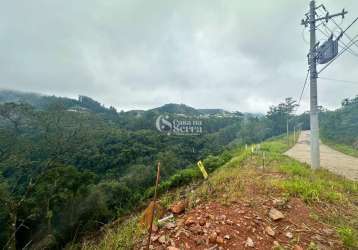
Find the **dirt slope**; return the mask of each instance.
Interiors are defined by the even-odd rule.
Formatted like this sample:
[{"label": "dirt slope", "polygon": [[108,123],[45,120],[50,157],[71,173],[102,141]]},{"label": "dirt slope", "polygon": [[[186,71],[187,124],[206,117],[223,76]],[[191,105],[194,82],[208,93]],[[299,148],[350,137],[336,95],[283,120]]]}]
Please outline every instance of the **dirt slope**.
[{"label": "dirt slope", "polygon": [[[321,163],[321,167],[325,168],[336,174],[340,175],[352,180],[358,181],[358,158],[346,155],[331,148],[321,143],[320,144],[320,150],[321,154],[320,157]],[[302,131],[300,135],[299,139],[296,145],[285,153],[285,154],[302,162],[310,164],[310,131]]]},{"label": "dirt slope", "polygon": [[[163,226],[159,231],[152,236],[153,245],[152,249],[171,250],[225,250],[252,249],[264,250],[279,249],[289,249],[298,250],[309,249],[311,241],[314,241],[319,247],[314,249],[325,249],[333,250],[344,249],[332,229],[311,219],[309,210],[303,202],[299,199],[292,199],[289,203],[273,204],[272,200],[263,200],[255,205],[243,202],[237,202],[226,206],[216,202],[211,202],[207,204],[201,204],[188,213],[178,216],[176,222],[169,222]],[[276,220],[272,219],[269,215],[269,211],[276,206],[278,212],[283,214],[284,218]],[[145,249],[143,246],[138,249]]]}]

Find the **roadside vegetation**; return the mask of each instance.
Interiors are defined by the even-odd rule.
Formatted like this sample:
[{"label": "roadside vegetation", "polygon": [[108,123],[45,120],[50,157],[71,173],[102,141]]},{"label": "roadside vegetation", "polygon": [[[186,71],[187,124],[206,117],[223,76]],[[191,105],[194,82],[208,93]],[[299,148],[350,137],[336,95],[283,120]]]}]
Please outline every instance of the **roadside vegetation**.
[{"label": "roadside vegetation", "polygon": [[358,157],[358,147],[353,146],[345,144],[340,144],[333,142],[335,141],[326,140],[328,139],[323,139],[323,143],[336,150],[343,153],[354,157]]},{"label": "roadside vegetation", "polygon": [[[278,137],[260,144],[261,150],[252,155],[250,151],[242,148],[235,151],[235,156],[213,171],[207,181],[198,181],[198,176],[193,175],[191,181],[185,178],[185,185],[161,194],[160,203],[167,208],[176,201],[184,198],[189,201],[188,209],[194,209],[198,203],[220,202],[225,205],[229,205],[238,201],[244,201],[254,205],[261,199],[270,199],[276,196],[286,201],[297,198],[303,201],[310,210],[310,217],[318,222],[326,224],[335,229],[337,236],[347,249],[356,249],[358,245],[358,209],[357,205],[358,199],[358,183],[335,175],[325,170],[312,171],[306,164],[300,163],[282,154],[288,149],[286,137]],[[130,249],[143,240],[145,233],[143,229],[138,231],[138,219],[132,218],[127,222],[118,227],[112,228],[105,232],[103,237],[90,242],[85,242],[81,248],[87,250],[111,249],[107,246],[123,249]],[[129,239],[124,241],[127,248],[122,248],[116,243],[120,239]],[[265,165],[263,168],[263,152],[265,152]],[[312,241],[311,246],[314,250],[317,244]]]},{"label": "roadside vegetation", "polygon": [[323,142],[335,149],[351,156],[358,157],[358,96],[351,99],[347,98],[343,100],[341,108],[334,111],[321,112],[320,117],[320,130],[321,138]]}]

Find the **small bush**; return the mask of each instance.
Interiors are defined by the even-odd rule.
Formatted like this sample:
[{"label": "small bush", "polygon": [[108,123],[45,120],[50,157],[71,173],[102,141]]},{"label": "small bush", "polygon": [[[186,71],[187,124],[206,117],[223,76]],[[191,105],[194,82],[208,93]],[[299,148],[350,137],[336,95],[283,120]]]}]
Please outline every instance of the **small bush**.
[{"label": "small bush", "polygon": [[104,238],[100,241],[100,245],[90,241],[85,242],[82,246],[82,250],[100,250],[115,249],[122,250],[133,249],[136,244],[143,234],[144,232],[143,228],[138,224],[138,218],[134,217],[126,221],[125,223],[121,224],[117,227],[112,229],[108,229],[104,235]]},{"label": "small bush", "polygon": [[292,162],[282,164],[278,167],[279,171],[286,173],[293,176],[307,177],[311,175],[312,173],[310,169],[302,164],[298,162],[296,162],[290,161]]},{"label": "small bush", "polygon": [[320,199],[320,194],[319,196],[320,191],[320,187],[311,183],[306,180],[300,179],[293,179],[289,180],[286,180],[282,182],[282,186],[290,195],[294,196],[298,196],[302,198],[307,202],[319,201]]},{"label": "small bush", "polygon": [[358,241],[357,236],[353,229],[352,229],[348,227],[339,227],[337,231],[339,235],[345,246],[352,249],[356,249],[357,246],[358,248]]}]

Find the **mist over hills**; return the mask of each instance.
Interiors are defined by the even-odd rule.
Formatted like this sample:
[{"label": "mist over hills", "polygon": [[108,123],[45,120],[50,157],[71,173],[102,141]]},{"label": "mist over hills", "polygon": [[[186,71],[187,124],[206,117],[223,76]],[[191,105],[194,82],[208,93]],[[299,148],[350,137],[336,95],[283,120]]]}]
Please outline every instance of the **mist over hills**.
[{"label": "mist over hills", "polygon": [[[46,109],[56,103],[60,103],[66,108],[72,111],[91,111],[101,113],[116,113],[117,111],[113,106],[106,107],[92,98],[80,95],[78,99],[74,99],[66,97],[50,96],[37,93],[26,92],[11,90],[0,90],[0,103],[6,103],[10,102],[19,103],[27,103],[37,109]],[[218,108],[206,109],[199,109],[182,104],[169,103],[159,107],[147,110],[131,110],[124,112],[125,111],[117,112],[122,114],[127,113],[128,115],[141,116],[144,112],[154,113],[175,114],[185,116],[194,116],[207,117],[211,116],[226,117],[241,116],[244,114],[237,111],[233,112]],[[254,114],[259,116],[263,114]],[[251,113],[244,113],[247,114]]]}]

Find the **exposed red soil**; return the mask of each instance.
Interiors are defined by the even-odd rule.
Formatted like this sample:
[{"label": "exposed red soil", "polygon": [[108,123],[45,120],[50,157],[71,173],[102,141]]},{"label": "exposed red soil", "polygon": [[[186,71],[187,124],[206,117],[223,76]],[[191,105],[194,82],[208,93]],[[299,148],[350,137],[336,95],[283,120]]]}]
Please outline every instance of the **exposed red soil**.
[{"label": "exposed red soil", "polygon": [[[335,232],[325,224],[316,221],[310,217],[310,211],[306,204],[297,198],[293,198],[289,202],[269,200],[255,201],[254,203],[242,202],[235,202],[229,205],[223,205],[217,202],[212,202],[200,204],[191,210],[184,214],[175,217],[175,222],[162,226],[157,232],[152,234],[152,249],[193,249],[197,250],[212,249],[271,249],[278,244],[286,249],[307,249],[312,241],[321,249],[344,249]],[[277,221],[273,221],[268,214],[273,206],[283,213],[285,217]],[[267,231],[268,226],[275,232],[275,236],[270,236]],[[250,247],[246,243],[250,237],[254,245]]]}]

